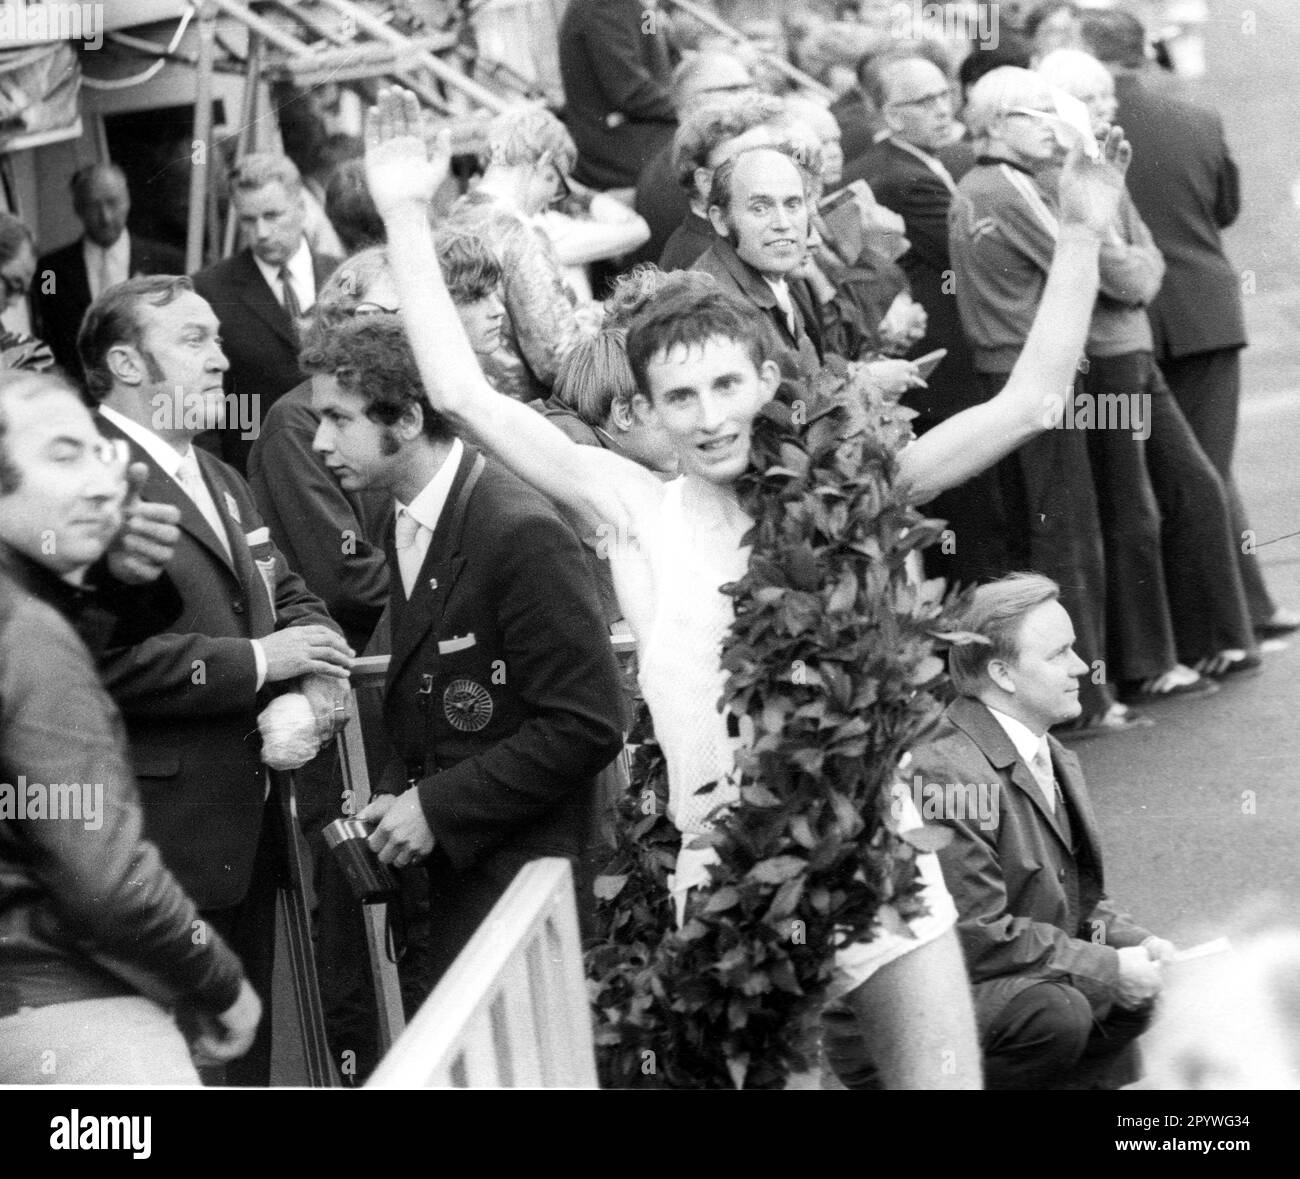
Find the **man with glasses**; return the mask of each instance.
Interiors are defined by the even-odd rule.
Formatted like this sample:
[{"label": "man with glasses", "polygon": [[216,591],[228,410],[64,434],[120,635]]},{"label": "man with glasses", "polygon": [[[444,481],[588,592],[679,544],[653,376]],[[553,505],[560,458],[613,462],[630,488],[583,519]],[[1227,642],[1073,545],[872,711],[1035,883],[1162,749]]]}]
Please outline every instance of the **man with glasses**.
[{"label": "man with glasses", "polygon": [[[1002,67],[982,77],[971,89],[965,117],[980,150],[975,165],[961,180],[951,213],[949,238],[957,299],[976,374],[974,386],[981,401],[993,398],[1004,387],[1023,350],[1044,291],[1057,244],[1060,218],[1053,166],[1061,157],[1053,92],[1041,75],[1016,67]],[[1106,655],[1105,621],[1106,579],[1101,524],[1084,430],[1051,427],[1000,462],[975,489],[982,497],[955,498],[947,507],[959,549],[977,553],[979,573],[996,577],[1021,569],[1042,573],[1062,585],[1062,602],[1075,622],[1079,654],[1094,668]],[[1081,733],[1109,733],[1153,722],[1116,701],[1111,686],[1088,675],[1079,684],[1083,713],[1070,727]],[[1101,251],[1100,290],[1103,297],[1125,300],[1132,294]]]},{"label": "man with glasses", "polygon": [[567,181],[577,152],[567,130],[549,111],[523,106],[501,114],[488,127],[488,161],[480,184],[456,202],[444,225],[479,238],[496,259],[502,274],[501,297],[507,313],[502,325],[500,349],[480,361],[495,389],[525,402],[549,396],[563,355],[580,330],[577,301],[566,282],[555,248],[532,220],[569,192]]},{"label": "man with glasses", "polygon": [[948,214],[957,183],[972,161],[969,146],[959,141],[960,128],[953,118],[952,81],[933,62],[915,50],[902,49],[877,55],[861,72],[865,92],[881,115],[885,132],[868,151],[844,167],[844,184],[864,179],[879,203],[903,217],[910,248],[899,260],[914,298],[927,313],[927,331],[908,354],[916,358],[944,348],[948,352],[927,379],[927,387],[907,392],[902,400],[920,414],[914,424],[918,434],[978,401],[952,287],[947,228]]},{"label": "man with glasses", "polygon": [[[260,1005],[235,956],[220,937],[195,938],[197,909],[142,834],[141,802],[115,707],[101,686],[89,653],[75,633],[93,595],[93,572],[122,535],[123,511],[130,513],[125,448],[103,439],[72,388],[54,376],[0,374],[0,781],[0,1021],[0,1084],[198,1084],[198,1077],[172,1009],[179,1002],[198,1013],[203,1031],[193,1046],[194,1060],[217,1064],[246,1051],[260,1019]],[[35,808],[30,804],[55,782],[69,806]],[[166,542],[153,555],[170,553]]]}]

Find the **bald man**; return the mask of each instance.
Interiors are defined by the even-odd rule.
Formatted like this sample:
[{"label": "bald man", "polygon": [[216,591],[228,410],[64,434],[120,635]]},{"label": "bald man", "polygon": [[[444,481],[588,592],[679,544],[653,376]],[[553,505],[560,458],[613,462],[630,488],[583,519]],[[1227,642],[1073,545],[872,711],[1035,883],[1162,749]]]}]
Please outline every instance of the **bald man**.
[{"label": "bald man", "polygon": [[80,379],[82,371],[76,348],[76,336],[87,307],[105,289],[129,278],[143,275],[184,273],[183,253],[171,246],[132,235],[126,227],[131,205],[125,174],[113,164],[94,164],[76,171],[70,182],[74,212],[83,225],[83,237],[40,258],[32,285],[38,319],[37,334],[49,345],[58,364],[71,376]]}]

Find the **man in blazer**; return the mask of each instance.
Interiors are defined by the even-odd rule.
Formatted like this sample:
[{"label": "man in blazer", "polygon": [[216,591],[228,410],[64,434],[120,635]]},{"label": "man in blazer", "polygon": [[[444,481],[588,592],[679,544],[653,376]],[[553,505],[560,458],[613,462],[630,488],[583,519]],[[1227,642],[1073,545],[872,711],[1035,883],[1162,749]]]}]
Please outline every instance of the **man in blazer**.
[{"label": "man in blazer", "polygon": [[362,820],[376,825],[370,841],[384,863],[427,865],[432,930],[423,984],[436,983],[525,862],[560,855],[578,867],[598,808],[595,776],[620,752],[623,726],[618,681],[608,634],[581,543],[548,500],[453,436],[429,407],[398,317],[375,315],[309,334],[303,360],[314,372],[312,403],[322,420],[313,445],[346,490],[381,487],[396,499],[396,527],[388,540],[392,652],[384,699],[384,725],[395,753]]},{"label": "man in blazer", "polygon": [[313,254],[304,235],[305,208],[300,175],[289,158],[256,152],[243,158],[231,178],[232,199],[245,245],[240,252],[193,275],[194,290],[210,304],[221,322],[223,344],[231,364],[226,386],[236,409],[218,435],[204,440],[242,475],[246,474],[248,453],[264,416],[277,399],[305,379],[298,364],[299,318],[313,307],[319,288],[340,260]]},{"label": "man in blazer", "polygon": [[558,60],[566,100],[565,121],[579,149],[575,178],[581,183],[600,190],[635,186],[640,170],[672,137],[677,117],[670,90],[672,74],[664,19],[651,0],[570,0],[558,31]]},{"label": "man in blazer", "polygon": [[77,335],[86,309],[105,289],[128,278],[146,275],[184,273],[184,257],[177,248],[132,234],[126,227],[132,202],[124,173],[113,164],[92,164],[75,172],[70,182],[74,212],[83,225],[83,237],[40,258],[33,284],[38,322],[37,334],[48,344],[57,363],[75,380],[81,377],[81,366],[76,347]]},{"label": "man in blazer", "polygon": [[[196,434],[221,420],[224,359],[217,318],[184,277],[157,276],[130,280],[107,291],[88,310],[79,341],[89,397],[98,403],[101,431],[128,444],[132,460],[148,467],[142,498],[173,504],[180,509],[180,535],[168,573],[183,602],[180,618],[146,641],[102,653],[102,675],[125,718],[145,810],[146,832],[204,915],[240,953],[256,990],[268,1000],[274,944],[274,907],[279,829],[265,818],[267,796],[257,717],[271,695],[292,685],[308,695],[322,736],[339,722],[352,652],[318,599],[309,593],[268,538],[247,485],[234,471],[192,444]],[[264,1085],[269,1077],[269,1023],[234,1079]]]},{"label": "man in blazer", "polygon": [[927,335],[913,347],[911,355],[920,357],[943,347],[948,352],[927,379],[927,387],[906,392],[901,400],[919,413],[915,426],[919,432],[982,399],[971,376],[971,364],[955,297],[949,253],[948,215],[957,182],[974,160],[966,144],[950,145],[953,128],[951,82],[930,60],[902,49],[876,58],[862,71],[868,94],[883,118],[885,135],[844,168],[843,184],[864,179],[879,203],[903,217],[910,248],[899,260],[914,297],[927,312]]},{"label": "man in blazer", "polygon": [[971,979],[988,1089],[1124,1084],[1127,1047],[1144,1030],[1161,983],[1161,964],[1175,953],[1172,944],[1142,928],[1107,897],[1097,825],[1077,758],[1047,734],[1050,726],[1079,715],[1077,678],[1089,668],[1073,651],[1074,631],[1055,583],[1037,574],[1016,574],[978,588],[960,628],[986,640],[952,650],[949,670],[958,693],[933,741],[914,752],[910,785],[922,817],[949,829],[954,837],[938,854],[946,882],[958,909],[958,930]]},{"label": "man in blazer", "polygon": [[765,329],[766,355],[778,362],[786,379],[809,379],[816,374],[824,357],[818,305],[805,280],[795,274],[806,258],[809,223],[806,186],[802,170],[788,154],[774,147],[754,146],[723,162],[713,175],[709,213],[716,235],[714,243],[691,267],[712,275],[723,289],[759,309]]},{"label": "man in blazer", "polygon": [[[1240,352],[1247,343],[1239,273],[1224,252],[1220,231],[1234,223],[1240,211],[1239,174],[1225,140],[1222,120],[1216,112],[1149,90],[1143,81],[1146,37],[1143,25],[1129,13],[1116,10],[1086,14],[1082,32],[1089,49],[1113,72],[1118,106],[1117,119],[1133,146],[1133,163],[1126,179],[1131,196],[1165,260],[1166,271],[1160,291],[1148,307],[1158,365],[1203,450],[1225,482],[1233,535],[1245,536],[1250,526],[1232,472],[1241,384]],[[1300,613],[1279,609],[1266,588],[1257,553],[1238,545],[1238,559],[1251,618],[1259,638],[1274,637],[1300,628]]]}]

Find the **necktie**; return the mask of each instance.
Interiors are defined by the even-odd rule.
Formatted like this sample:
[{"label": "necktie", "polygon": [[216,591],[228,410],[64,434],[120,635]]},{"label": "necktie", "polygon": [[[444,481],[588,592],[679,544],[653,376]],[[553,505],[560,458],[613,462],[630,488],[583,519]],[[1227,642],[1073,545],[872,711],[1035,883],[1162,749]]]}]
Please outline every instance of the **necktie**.
[{"label": "necktie", "polygon": [[398,512],[395,523],[395,545],[405,594],[409,600],[422,563],[422,556],[417,540],[422,526],[404,506]]},{"label": "necktie", "polygon": [[1052,812],[1056,812],[1058,789],[1046,737],[1044,735],[1030,764],[1030,768],[1043,792],[1049,808]]},{"label": "necktie", "polygon": [[301,305],[294,287],[291,274],[287,264],[280,267],[279,276],[283,292],[283,305],[290,318],[296,336],[298,330],[298,322],[302,314]]},{"label": "necktie", "polygon": [[227,556],[232,556],[225,527],[212,496],[202,476],[193,447],[183,458],[177,473],[177,479],[212,529]]},{"label": "necktie", "polygon": [[103,293],[113,285],[113,281],[108,250],[101,248],[99,252],[98,281],[98,290],[95,297]]}]

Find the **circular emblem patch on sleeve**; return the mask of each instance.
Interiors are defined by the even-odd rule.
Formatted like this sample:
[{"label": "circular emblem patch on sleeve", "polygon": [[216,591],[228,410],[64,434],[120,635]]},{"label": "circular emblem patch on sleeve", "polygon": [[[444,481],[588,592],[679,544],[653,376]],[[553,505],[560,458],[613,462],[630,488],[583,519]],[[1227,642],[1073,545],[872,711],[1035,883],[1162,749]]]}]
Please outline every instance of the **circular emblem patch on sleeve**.
[{"label": "circular emblem patch on sleeve", "polygon": [[443,696],[443,708],[446,719],[456,729],[463,732],[476,732],[482,730],[490,721],[493,711],[493,700],[487,689],[476,681],[462,678],[452,681],[445,690]]}]

